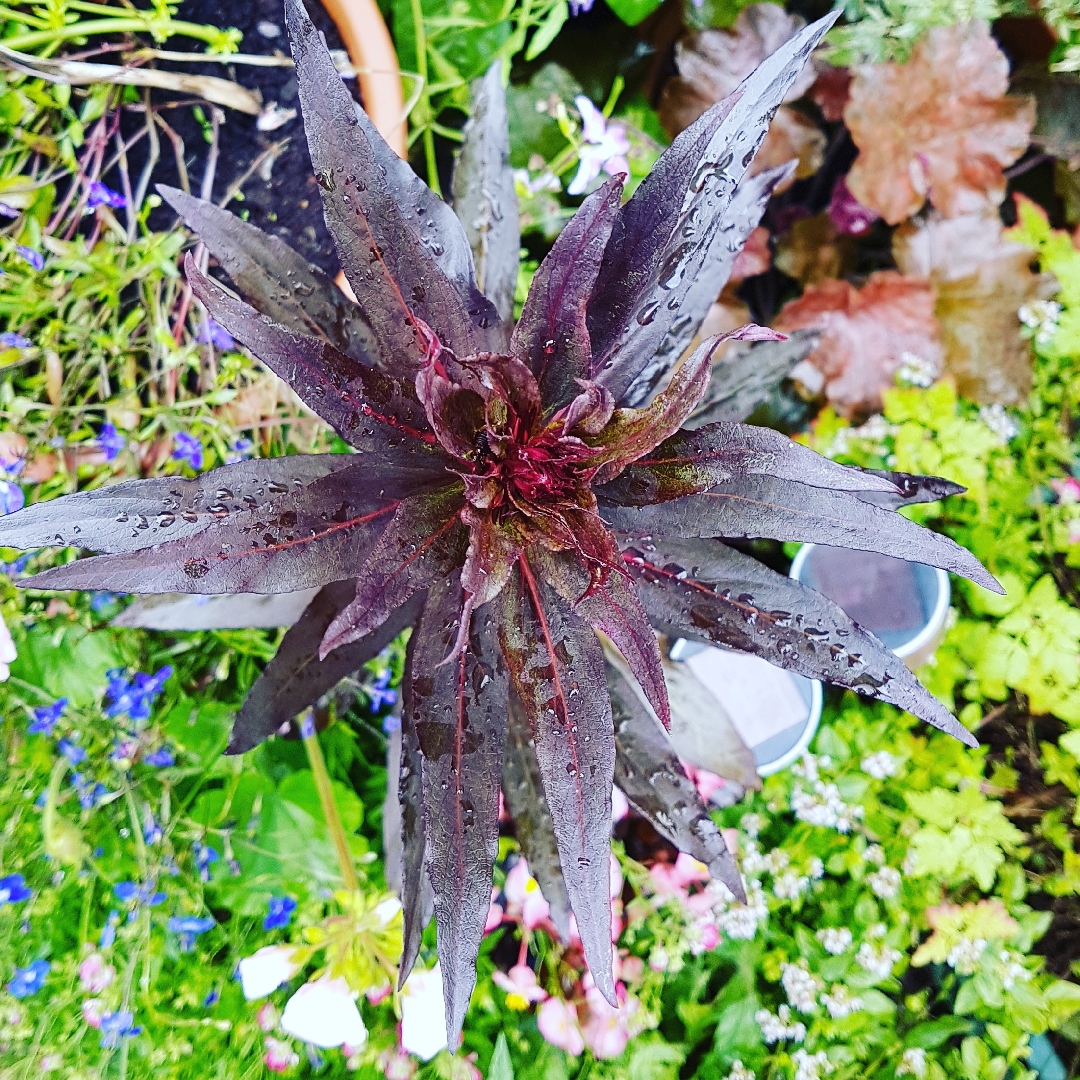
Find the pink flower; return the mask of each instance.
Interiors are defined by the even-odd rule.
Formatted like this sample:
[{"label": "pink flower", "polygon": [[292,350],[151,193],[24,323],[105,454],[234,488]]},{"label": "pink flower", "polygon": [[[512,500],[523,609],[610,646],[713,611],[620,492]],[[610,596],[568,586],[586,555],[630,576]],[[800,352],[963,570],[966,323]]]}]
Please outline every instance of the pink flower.
[{"label": "pink flower", "polygon": [[644,962],[640,957],[632,956],[621,957],[618,963],[617,977],[622,981],[629,984],[634,984],[640,982],[644,974]]},{"label": "pink flower", "polygon": [[505,913],[503,907],[495,902],[499,892],[498,887],[493,887],[491,901],[484,929],[485,934],[489,933],[500,926],[503,920]]},{"label": "pink flower", "polygon": [[627,798],[619,788],[613,786],[612,793],[612,822],[616,823],[624,819],[629,814],[629,804]]},{"label": "pink flower", "polygon": [[519,919],[527,929],[534,929],[549,918],[550,910],[548,903],[544,898],[536,881],[530,874],[527,861],[520,857],[508,874],[504,889],[507,901],[507,915],[512,919]]},{"label": "pink flower", "polygon": [[82,987],[86,992],[97,994],[107,988],[114,980],[116,973],[114,967],[106,963],[100,953],[94,952],[85,958],[78,967],[78,973]]},{"label": "pink flower", "polygon": [[379,1069],[386,1080],[411,1080],[418,1068],[417,1063],[411,1056],[396,1049],[384,1051],[378,1058]]},{"label": "pink flower", "polygon": [[583,194],[594,179],[603,171],[610,176],[629,173],[629,165],[625,156],[631,147],[623,126],[616,124],[609,125],[605,117],[587,97],[580,95],[574,99],[582,120],[582,136],[585,143],[579,150],[579,168],[573,180],[566,190],[569,195]]},{"label": "pink flower", "polygon": [[585,1045],[579,1025],[576,1012],[570,1005],[558,998],[550,997],[540,1005],[537,1014],[537,1022],[540,1032],[549,1043],[573,1056],[579,1056],[583,1051]]},{"label": "pink flower", "polygon": [[708,868],[685,853],[680,852],[674,864],[654,864],[650,869],[650,874],[657,895],[661,897],[677,897],[684,902],[687,900],[687,886],[694,883],[703,883],[710,880]]},{"label": "pink flower", "polygon": [[261,1030],[267,1033],[273,1031],[277,1027],[280,1020],[280,1014],[276,1006],[270,1002],[266,1002],[258,1011],[256,1015],[256,1021]]},{"label": "pink flower", "polygon": [[1050,481],[1050,485],[1058,496],[1058,501],[1062,504],[1068,505],[1080,502],[1080,483],[1073,477],[1066,478],[1055,478]]},{"label": "pink flower", "polygon": [[723,778],[707,770],[695,767],[687,762],[681,761],[688,776],[695,785],[703,800],[708,803],[714,793],[724,787],[726,782]]},{"label": "pink flower", "polygon": [[365,996],[369,1004],[373,1006],[377,1006],[387,999],[392,994],[392,988],[388,983],[378,987],[371,987],[365,992]]},{"label": "pink flower", "polygon": [[289,1043],[269,1037],[265,1041],[265,1047],[264,1062],[267,1068],[275,1072],[284,1073],[299,1064],[300,1058]]},{"label": "pink flower", "polygon": [[492,981],[507,993],[506,1003],[509,1008],[516,1011],[524,1011],[532,1003],[545,1000],[548,996],[545,990],[539,986],[534,971],[525,964],[517,964],[506,973],[497,970],[492,976]]},{"label": "pink flower", "polygon": [[595,985],[586,990],[587,1018],[581,1026],[581,1031],[584,1042],[594,1056],[601,1060],[617,1058],[623,1053],[630,1037],[629,1024],[630,1010],[626,1001],[624,989],[619,985],[621,1004],[618,1010],[609,1005]]},{"label": "pink flower", "polygon": [[82,1003],[81,1010],[84,1021],[91,1027],[95,1029],[100,1029],[102,1018],[106,1010],[103,1002],[99,999],[87,999]]},{"label": "pink flower", "polygon": [[1070,545],[1075,545],[1080,544],[1080,521],[1071,521],[1068,526],[1068,541]]},{"label": "pink flower", "polygon": [[618,899],[622,895],[624,881],[620,863],[614,854],[610,854],[609,895],[612,900]]}]

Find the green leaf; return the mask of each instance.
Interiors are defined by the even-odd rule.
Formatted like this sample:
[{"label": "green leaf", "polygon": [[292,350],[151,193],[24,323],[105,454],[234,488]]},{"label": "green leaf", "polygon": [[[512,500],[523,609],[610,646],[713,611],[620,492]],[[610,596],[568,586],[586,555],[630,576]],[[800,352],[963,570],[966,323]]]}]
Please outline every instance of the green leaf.
[{"label": "green leaf", "polygon": [[232,710],[222,702],[200,701],[185,697],[170,710],[164,721],[164,729],[169,738],[205,766],[221,755],[227,744],[233,716]]},{"label": "green leaf", "polygon": [[525,61],[532,61],[542,54],[554,40],[569,16],[569,8],[566,0],[559,0],[538,27],[530,41],[525,57]]},{"label": "green leaf", "polygon": [[112,668],[125,666],[125,659],[121,652],[116,634],[108,630],[90,632],[78,625],[56,626],[41,622],[29,632],[20,646],[18,658],[11,666],[12,676],[41,689],[52,698],[66,697],[76,706],[89,706],[101,695],[106,684],[106,672]]},{"label": "green leaf", "polygon": [[971,1021],[955,1016],[945,1016],[938,1019],[920,1024],[910,1030],[904,1038],[904,1046],[929,1050],[937,1048],[958,1034],[965,1034],[971,1030]]},{"label": "green leaf", "polygon": [[661,6],[661,0],[607,0],[608,5],[623,22],[630,26],[636,26]]},{"label": "green leaf", "polygon": [[500,1032],[495,1046],[488,1074],[488,1080],[515,1080],[515,1074],[511,1060],[505,1033]]}]

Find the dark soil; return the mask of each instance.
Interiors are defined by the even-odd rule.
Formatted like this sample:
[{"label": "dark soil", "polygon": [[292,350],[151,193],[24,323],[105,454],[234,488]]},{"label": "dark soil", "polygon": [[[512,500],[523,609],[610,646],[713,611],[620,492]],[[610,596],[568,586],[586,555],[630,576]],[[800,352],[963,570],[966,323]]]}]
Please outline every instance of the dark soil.
[{"label": "dark soil", "polygon": [[[230,203],[233,212],[247,211],[248,220],[285,240],[305,257],[328,272],[337,273],[338,261],[322,217],[322,209],[299,116],[273,131],[258,131],[255,117],[225,109],[225,121],[220,130],[219,149],[211,197],[218,202],[259,157],[276,144],[286,144],[242,185],[243,200]],[[178,18],[225,27],[236,26],[244,35],[239,51],[250,54],[289,54],[281,0],[183,0]],[[162,68],[230,79],[259,93],[265,105],[275,101],[281,109],[298,109],[297,84],[292,67],[258,67],[212,63],[161,63]],[[210,148],[192,105],[182,104],[162,110],[162,116],[183,140],[184,158],[193,194],[200,194]],[[180,177],[172,145],[166,137],[161,138],[161,159],[155,170],[155,181],[179,186]],[[341,39],[320,3],[310,3],[309,12],[332,50],[342,48]],[[167,230],[175,220],[171,210],[163,206],[151,214],[150,228]],[[129,155],[129,170],[137,176],[149,150],[143,138]],[[165,46],[172,50],[202,51],[202,44],[176,37]],[[125,132],[129,137],[142,127],[142,117],[134,114],[125,120]],[[181,102],[179,95],[156,92],[156,103]],[[347,83],[356,94],[356,80]]]}]

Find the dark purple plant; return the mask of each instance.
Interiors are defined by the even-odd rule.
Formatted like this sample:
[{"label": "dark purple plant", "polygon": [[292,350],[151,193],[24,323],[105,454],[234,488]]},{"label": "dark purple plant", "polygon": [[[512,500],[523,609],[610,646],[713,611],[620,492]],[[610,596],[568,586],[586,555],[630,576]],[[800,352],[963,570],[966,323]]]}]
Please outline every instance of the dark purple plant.
[{"label": "dark purple plant", "polygon": [[[38,574],[32,587],[132,592],[271,593],[322,587],[256,683],[233,728],[231,753],[256,746],[411,626],[400,731],[392,731],[403,823],[399,863],[405,923],[401,980],[407,976],[434,908],[452,1047],[469,1003],[491,890],[501,786],[524,852],[564,933],[572,910],[597,987],[614,1003],[608,886],[611,782],[666,836],[742,895],[741,879],[719,833],[658,724],[670,715],[656,631],[741,650],[898,705],[972,745],[975,741],[890,651],[822,595],[767,568],[718,538],[766,537],[872,550],[953,570],[995,590],[996,582],[966,550],[894,513],[898,506],[959,491],[946,481],[846,469],[769,430],[742,425],[746,366],[711,367],[715,339],[682,358],[785,168],[744,178],[774,112],[833,16],[803,30],[678,138],[625,205],[618,177],[589,194],[538,270],[517,326],[511,321],[519,242],[503,91],[497,67],[479,85],[454,182],[456,217],[385,144],[350,97],[299,0],[286,4],[309,148],[329,227],[358,304],[276,238],[176,189],[161,188],[250,305],[186,263],[188,280],[214,320],[289,383],[356,453],[236,462],[199,477],[133,481],[32,507],[0,523],[2,546],[74,545],[104,553]],[[643,695],[606,662],[598,631],[621,652]],[[759,365],[779,372],[795,360],[765,356],[764,345]]]}]

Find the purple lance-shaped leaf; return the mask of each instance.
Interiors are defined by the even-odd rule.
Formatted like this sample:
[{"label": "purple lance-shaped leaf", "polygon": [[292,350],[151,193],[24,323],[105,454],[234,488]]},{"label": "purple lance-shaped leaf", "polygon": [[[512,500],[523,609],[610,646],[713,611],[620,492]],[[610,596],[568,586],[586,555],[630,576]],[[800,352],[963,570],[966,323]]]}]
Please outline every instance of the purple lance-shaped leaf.
[{"label": "purple lance-shaped leaf", "polygon": [[767,131],[773,115],[818,42],[839,15],[834,12],[796,34],[772,54],[728,98],[714,106],[680,134],[622,210],[613,229],[587,316],[593,354],[591,378],[608,389],[618,404],[654,356],[674,324],[707,257],[717,258],[714,244],[719,232],[734,254],[741,246],[739,227],[726,215],[738,186]]},{"label": "purple lance-shaped leaf", "polygon": [[322,640],[320,656],[324,658],[332,651],[369,634],[413,594],[428,587],[461,565],[467,544],[467,531],[458,517],[464,501],[458,487],[427,495],[419,495],[401,501],[374,548],[357,574],[355,598],[331,623]]},{"label": "purple lance-shaped leaf", "polygon": [[886,491],[858,491],[859,497],[865,501],[894,510],[900,506],[931,502],[963,493],[967,490],[964,486],[942,478],[876,470],[865,470],[865,474],[887,479],[896,489],[896,494]]},{"label": "purple lance-shaped leaf", "polygon": [[880,493],[890,498],[898,496],[900,491],[887,476],[837,464],[774,430],[742,424],[716,423],[692,432],[680,431],[626,469],[619,478],[605,488],[605,495],[619,502],[651,504],[705,491],[720,483],[745,475],[762,475],[822,488],[855,492]]},{"label": "purple lance-shaped leaf", "polygon": [[407,627],[414,623],[420,611],[420,597],[415,597],[392,613],[376,630],[364,637],[330,653],[323,661],[318,658],[318,643],[337,614],[351,603],[355,595],[355,581],[345,580],[325,585],[311,602],[300,618],[286,633],[276,653],[256,680],[234,721],[227,754],[243,753],[259,744],[330,690],[341,680],[375,657]]},{"label": "purple lance-shaped leaf", "polygon": [[508,688],[507,669],[494,630],[495,614],[488,605],[474,612],[466,646],[450,663],[442,664],[459,633],[457,624],[463,605],[463,593],[456,573],[430,588],[412,651],[410,709],[421,753],[422,778],[421,793],[426,835],[426,867],[434,889],[437,936],[446,1007],[448,1045],[456,1046],[475,982],[475,966],[490,905],[493,866],[498,850],[501,764],[507,724]]},{"label": "purple lance-shaped leaf", "polygon": [[204,303],[212,317],[298,392],[307,405],[359,450],[383,454],[393,460],[398,460],[417,472],[427,471],[444,482],[447,460],[437,446],[423,406],[417,401],[413,387],[354,360],[325,340],[288,329],[258,314],[252,307],[226,293],[219,285],[201,274],[189,253],[185,260],[185,272],[196,296]]},{"label": "purple lance-shaped leaf", "polygon": [[414,711],[412,700],[414,656],[418,636],[414,633],[408,642],[402,689],[400,773],[397,782],[402,831],[401,900],[403,912],[403,949],[398,978],[398,990],[403,987],[419,954],[424,929],[430,921],[434,910],[434,896],[430,879],[426,869],[426,839],[422,808],[422,756],[413,719]]},{"label": "purple lance-shaped leaf", "polygon": [[651,537],[647,540],[628,540],[623,559],[636,578],[642,599],[655,624],[677,635],[757,655],[769,662],[811,678],[823,679],[899,706],[973,747],[978,742],[918,681],[900,658],[825,596],[716,541]]},{"label": "purple lance-shaped leaf", "polygon": [[511,344],[514,355],[527,364],[537,379],[548,412],[568,403],[581,392],[577,380],[586,380],[589,375],[591,352],[589,333],[586,327],[586,309],[620,205],[622,186],[621,179],[612,179],[588,196],[577,213],[566,225],[536,272]]},{"label": "purple lance-shaped leaf", "polygon": [[725,216],[725,227],[718,230],[699,271],[694,277],[670,327],[658,346],[654,356],[643,369],[625,395],[624,404],[637,406],[649,400],[662,379],[688,348],[698,332],[706,315],[726,284],[737,256],[756,227],[775,188],[795,172],[795,162],[790,163],[746,179],[736,189]]},{"label": "purple lance-shaped leaf", "polygon": [[895,513],[867,503],[853,493],[816,488],[768,476],[747,473],[701,493],[650,506],[622,505],[604,500],[604,488],[598,492],[601,516],[615,529],[635,535],[655,535],[693,537],[760,538],[820,543],[829,546],[874,551],[901,559],[936,566],[961,575],[994,592],[1002,593],[1001,587],[972,555],[948,538],[924,528]]},{"label": "purple lance-shaped leaf", "polygon": [[520,239],[518,205],[510,159],[508,115],[502,76],[502,61],[496,61],[482,79],[475,80],[472,87],[472,113],[463,130],[463,142],[455,164],[452,186],[455,212],[462,223],[472,251],[478,287],[491,301],[503,322],[509,326],[513,316],[513,303],[520,257]]},{"label": "purple lance-shaped leaf", "polygon": [[781,380],[816,348],[820,340],[820,334],[810,330],[797,330],[785,341],[764,342],[730,348],[720,360],[714,360],[708,389],[693,413],[684,424],[684,429],[695,430],[711,423],[726,421],[735,422],[744,421],[758,406],[768,399]]},{"label": "purple lance-shaped leaf", "polygon": [[723,882],[740,902],[746,903],[744,887],[734,859],[694,784],[687,776],[665,733],[657,724],[632,686],[615,665],[609,663],[606,668],[607,683],[611,699],[617,752],[615,782],[634,808],[676,847],[708,866],[711,876]]},{"label": "purple lance-shaped leaf", "polygon": [[[415,177],[409,181],[398,161],[366,118],[360,116],[323,42],[304,11],[302,0],[287,0],[286,15],[299,86],[299,95],[312,163],[322,192],[326,221],[344,270],[384,357],[393,357],[403,371],[420,363],[426,354],[427,342],[421,323],[431,328],[443,343],[462,356],[497,345],[502,330],[494,308],[469,281],[454,284],[439,264],[452,242],[456,250],[455,265],[472,257],[458,219]],[[437,227],[426,225],[438,213]]]},{"label": "purple lance-shaped leaf", "polygon": [[537,572],[569,604],[575,613],[614,642],[664,726],[670,728],[670,711],[661,655],[654,631],[632,585],[618,570],[599,580],[592,576],[576,556],[568,552],[551,553],[538,548],[533,557]]},{"label": "purple lance-shaped leaf", "polygon": [[[315,480],[305,479],[311,469],[298,464],[296,472],[266,486],[273,498],[251,508],[243,494],[223,487],[212,494],[218,499],[206,509],[217,520],[194,536],[127,551],[80,560],[49,570],[18,584],[37,589],[102,589],[118,592],[260,593],[293,592],[345,579],[355,573],[396,511],[399,502],[380,497],[369,466],[359,456],[327,455],[322,458],[295,457],[247,465],[274,465],[270,475],[280,476],[280,463],[326,461],[331,467]],[[164,504],[164,513],[180,516],[180,497]],[[108,488],[94,493],[108,498]]]},{"label": "purple lance-shaped leaf", "polygon": [[191,538],[216,527],[239,509],[255,510],[273,503],[296,487],[355,468],[358,459],[343,455],[306,455],[283,458],[247,461],[221,467],[193,478],[169,477],[125,481],[115,485],[74,493],[61,499],[31,504],[15,514],[0,517],[0,546],[27,549],[45,547],[78,547],[95,552],[114,553],[136,552],[166,541]]},{"label": "purple lance-shaped leaf", "polygon": [[296,332],[323,338],[354,359],[378,367],[381,360],[376,342],[357,305],[347,297],[324,272],[310,264],[277,237],[268,234],[226,210],[168,185],[157,185],[157,191],[199,237],[242,294],[262,314]]},{"label": "purple lance-shaped leaf", "polygon": [[551,814],[544,791],[531,734],[522,703],[511,693],[506,751],[504,755],[502,781],[506,806],[514,822],[515,835],[529,868],[549,906],[551,919],[564,943],[570,940],[570,902],[563,875]]},{"label": "purple lance-shaped leaf", "polygon": [[593,632],[547,584],[535,576],[526,557],[520,558],[517,571],[503,592],[499,633],[513,685],[522,702],[531,727],[539,769],[552,816],[565,882],[584,948],[585,957],[598,989],[612,1005],[616,1005],[610,934],[609,870],[612,787],[615,751],[610,704],[605,682],[603,652]]}]

